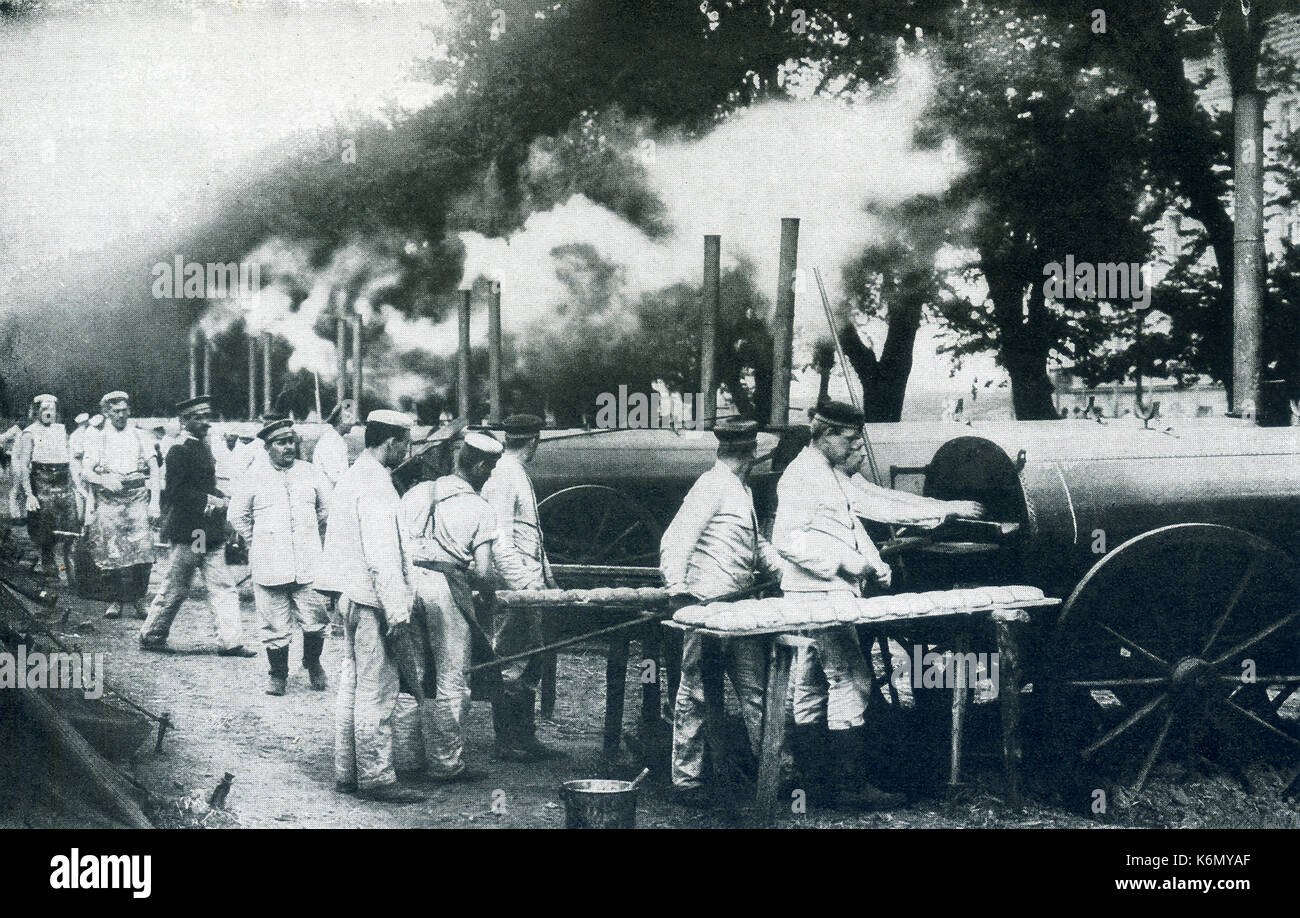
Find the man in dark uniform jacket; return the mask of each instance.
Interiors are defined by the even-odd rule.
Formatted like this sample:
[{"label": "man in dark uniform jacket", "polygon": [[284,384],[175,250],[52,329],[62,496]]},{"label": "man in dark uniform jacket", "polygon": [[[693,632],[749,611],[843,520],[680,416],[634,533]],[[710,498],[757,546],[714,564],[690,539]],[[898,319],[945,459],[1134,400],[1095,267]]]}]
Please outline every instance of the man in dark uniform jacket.
[{"label": "man in dark uniform jacket", "polygon": [[165,651],[170,627],[188,594],[195,571],[201,570],[207,589],[206,603],[218,636],[220,656],[256,656],[256,652],[243,647],[238,594],[221,552],[225,534],[226,497],[217,489],[215,461],[207,437],[211,421],[209,396],[198,396],[176,404],[183,430],[182,439],[167,452],[165,485],[169,506],[162,536],[170,543],[169,564],[164,586],[154,599],[140,635],[141,649]]}]

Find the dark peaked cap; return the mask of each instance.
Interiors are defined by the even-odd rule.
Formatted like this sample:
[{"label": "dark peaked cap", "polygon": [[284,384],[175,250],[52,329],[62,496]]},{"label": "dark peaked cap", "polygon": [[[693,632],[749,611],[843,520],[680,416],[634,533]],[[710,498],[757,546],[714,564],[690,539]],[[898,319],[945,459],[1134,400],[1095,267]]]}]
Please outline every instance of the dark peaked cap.
[{"label": "dark peaked cap", "polygon": [[714,429],[714,433],[720,443],[742,444],[747,442],[756,443],[759,426],[755,421],[741,421],[717,425]]},{"label": "dark peaked cap", "polygon": [[507,417],[502,423],[503,430],[508,437],[529,437],[539,434],[544,425],[543,419],[535,415],[529,414],[517,414]]},{"label": "dark peaked cap", "polygon": [[819,402],[815,410],[815,417],[833,425],[844,427],[861,427],[865,422],[865,417],[862,411],[848,403],[828,399]]},{"label": "dark peaked cap", "polygon": [[267,442],[278,433],[287,430],[292,430],[293,422],[291,419],[285,418],[271,421],[260,429],[257,436]]},{"label": "dark peaked cap", "polygon": [[201,408],[211,408],[210,396],[206,395],[200,395],[180,401],[175,404],[175,408],[179,416],[184,416]]}]

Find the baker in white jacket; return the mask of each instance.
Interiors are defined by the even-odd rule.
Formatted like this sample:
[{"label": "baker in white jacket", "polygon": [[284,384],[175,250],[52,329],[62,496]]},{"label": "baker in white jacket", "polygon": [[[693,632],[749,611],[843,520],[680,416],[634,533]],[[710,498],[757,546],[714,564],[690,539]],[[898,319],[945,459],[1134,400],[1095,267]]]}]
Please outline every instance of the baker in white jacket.
[{"label": "baker in white jacket", "polygon": [[323,597],[313,589],[313,581],[322,556],[322,541],[327,515],[328,482],[312,464],[296,461],[298,439],[290,418],[270,422],[257,433],[266,446],[268,461],[254,463],[235,485],[228,516],[233,528],[249,545],[249,561],[256,608],[262,621],[262,633],[270,668],[269,695],[282,696],[286,691],[292,626],[295,619],[303,632],[303,662],[313,690],[324,691],[328,683],[320,661],[327,618]]}]

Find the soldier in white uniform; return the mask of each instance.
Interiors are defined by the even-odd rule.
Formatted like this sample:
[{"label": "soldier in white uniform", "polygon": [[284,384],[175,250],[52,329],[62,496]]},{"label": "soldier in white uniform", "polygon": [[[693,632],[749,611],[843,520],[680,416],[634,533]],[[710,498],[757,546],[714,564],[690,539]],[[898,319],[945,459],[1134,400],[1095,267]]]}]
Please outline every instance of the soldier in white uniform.
[{"label": "soldier in white uniform", "polygon": [[[812,419],[812,441],[786,468],[778,484],[778,504],[772,543],[787,562],[781,584],[787,598],[827,603],[861,596],[864,577],[880,588],[888,588],[893,574],[852,509],[846,465],[854,470],[860,465],[862,413],[851,405],[827,400],[819,405]],[[856,808],[888,808],[902,804],[903,796],[883,792],[861,779],[865,765],[864,719],[872,677],[852,625],[817,632],[815,661],[804,651],[796,657],[793,708],[795,728],[792,744],[805,779],[816,770],[807,765],[816,746],[817,725],[824,722],[828,729],[830,798],[839,805]]]},{"label": "soldier in white uniform", "polygon": [[[780,576],[782,559],[761,534],[747,477],[755,461],[758,424],[746,422],[719,426],[714,431],[718,441],[717,463],[696,481],[660,542],[660,568],[676,608],[752,586],[757,573]],[[700,670],[701,638],[693,632],[684,639],[680,681],[675,702],[672,761],[674,801],[689,806],[710,806],[703,779],[704,726],[704,693]],[[757,760],[761,736],[768,642],[759,637],[727,641],[724,665],[740,703],[752,749]]]},{"label": "soldier in white uniform", "polygon": [[331,487],[335,486],[349,467],[349,453],[347,444],[344,438],[356,422],[356,411],[354,402],[349,398],[338,403],[327,419],[326,424],[314,448],[312,462],[328,481]]},{"label": "soldier in white uniform", "polygon": [[[498,522],[490,505],[480,495],[503,451],[499,442],[484,433],[468,432],[456,457],[454,473],[415,486],[403,497],[402,518],[415,550],[416,586],[428,620],[436,677],[436,690],[421,713],[429,779],[442,782],[476,780],[486,774],[467,767],[464,758],[465,736],[464,723],[469,711],[471,696],[469,678],[473,631],[472,621],[477,621],[472,595],[473,586],[488,586],[491,582],[493,543],[499,536]],[[513,588],[523,588],[528,581],[520,581]]]},{"label": "soldier in white uniform", "polygon": [[327,618],[322,595],[313,589],[313,580],[322,555],[322,537],[327,517],[326,496],[330,487],[318,470],[309,463],[296,461],[297,439],[292,420],[282,419],[267,424],[257,434],[266,445],[269,462],[256,464],[237,482],[228,514],[233,529],[249,544],[250,572],[270,670],[269,695],[280,696],[286,693],[292,626],[296,619],[303,636],[302,662],[314,691],[325,691],[328,682],[320,661]]},{"label": "soldier in white uniform", "polygon": [[424,796],[398,785],[394,766],[392,720],[399,690],[399,671],[384,641],[408,639],[414,598],[406,546],[398,518],[400,503],[389,472],[407,457],[412,419],[396,411],[375,410],[367,418],[364,451],[334,489],[321,564],[321,573],[330,572],[330,586],[342,594],[344,641],[335,724],[335,765],[336,789],[372,800],[400,803],[418,802]]},{"label": "soldier in white uniform", "polygon": [[[544,549],[535,494],[526,469],[538,448],[543,421],[539,416],[520,414],[506,418],[503,424],[506,437],[503,453],[481,493],[493,510],[500,530],[492,549],[495,587],[502,589],[542,589],[554,583]],[[493,701],[497,757],[511,762],[562,757],[563,753],[539,742],[536,737],[535,702],[542,671],[542,657],[534,656],[502,666],[502,687]],[[499,657],[513,656],[543,645],[542,612],[533,609],[521,608],[498,612],[493,619],[493,648]]]}]

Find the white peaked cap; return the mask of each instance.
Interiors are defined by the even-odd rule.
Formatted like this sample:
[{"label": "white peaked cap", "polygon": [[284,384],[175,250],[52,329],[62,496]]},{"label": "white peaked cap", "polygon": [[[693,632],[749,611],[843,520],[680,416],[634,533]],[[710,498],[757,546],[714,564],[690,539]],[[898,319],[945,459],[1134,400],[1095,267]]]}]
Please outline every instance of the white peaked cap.
[{"label": "white peaked cap", "polygon": [[410,429],[413,425],[412,419],[404,413],[387,409],[378,409],[370,412],[367,418],[367,423],[376,423],[406,429]]},{"label": "white peaked cap", "polygon": [[502,455],[503,447],[500,442],[493,437],[479,432],[467,432],[464,438],[465,445],[487,455]]}]

